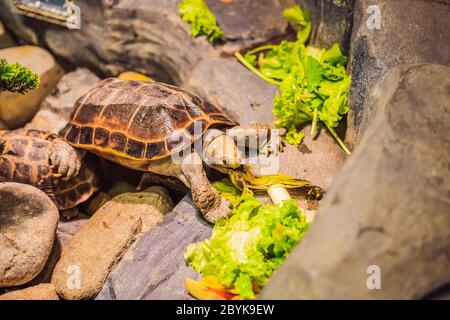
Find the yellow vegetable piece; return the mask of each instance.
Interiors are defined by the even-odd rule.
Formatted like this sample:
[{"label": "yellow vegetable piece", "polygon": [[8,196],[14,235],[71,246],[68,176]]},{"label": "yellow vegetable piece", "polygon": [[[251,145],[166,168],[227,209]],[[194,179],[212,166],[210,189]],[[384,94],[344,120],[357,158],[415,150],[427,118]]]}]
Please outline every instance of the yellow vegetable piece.
[{"label": "yellow vegetable piece", "polygon": [[242,300],[235,289],[226,289],[218,280],[218,279],[212,276],[208,276],[200,280],[196,281],[190,278],[186,278],[185,285],[189,293],[194,297],[200,300]]},{"label": "yellow vegetable piece", "polygon": [[156,82],[152,79],[151,78],[139,73],[130,71],[126,71],[119,74],[118,78],[122,80],[137,80],[141,81]]}]

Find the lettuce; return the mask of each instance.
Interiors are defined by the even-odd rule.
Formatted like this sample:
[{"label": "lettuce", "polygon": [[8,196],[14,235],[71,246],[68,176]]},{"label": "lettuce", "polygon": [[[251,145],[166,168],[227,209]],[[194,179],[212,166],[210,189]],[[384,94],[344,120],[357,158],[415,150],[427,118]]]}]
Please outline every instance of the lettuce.
[{"label": "lettuce", "polygon": [[178,9],[179,13],[182,15],[182,19],[187,23],[191,24],[191,33],[193,37],[195,37],[203,35],[207,36],[210,42],[213,42],[219,39],[223,36],[223,33],[217,24],[216,18],[213,14],[209,9],[203,0],[184,0],[179,4]]},{"label": "lettuce", "polygon": [[338,126],[341,119],[348,111],[348,95],[351,79],[346,72],[345,66],[347,59],[342,53],[337,43],[329,49],[318,48],[305,44],[311,33],[311,22],[307,13],[303,12],[299,6],[285,9],[284,15],[287,20],[299,28],[296,41],[283,41],[277,45],[268,45],[251,50],[242,57],[239,53],[234,54],[240,61],[264,80],[279,86],[280,92],[274,99],[273,112],[277,119],[275,123],[277,127],[287,128],[286,141],[291,144],[300,144],[304,136],[296,129],[305,123],[312,122],[311,133],[313,137],[317,135],[317,126],[320,121],[325,125],[345,152],[350,155],[350,152],[343,142],[337,135],[334,129]]},{"label": "lettuce", "polygon": [[[187,263],[194,269],[204,276],[215,276],[219,282],[228,288],[234,288],[243,299],[255,299],[254,288],[261,287],[266,283],[273,272],[286,258],[291,250],[299,241],[307,230],[308,226],[303,214],[297,206],[295,200],[284,201],[282,205],[263,205],[251,194],[245,193],[240,196],[233,210],[233,215],[228,219],[218,221],[214,227],[212,237],[204,241],[188,245],[184,255]],[[213,184],[220,190],[223,197],[225,192],[231,194],[235,197],[237,191],[231,191],[228,184],[221,182]]]}]

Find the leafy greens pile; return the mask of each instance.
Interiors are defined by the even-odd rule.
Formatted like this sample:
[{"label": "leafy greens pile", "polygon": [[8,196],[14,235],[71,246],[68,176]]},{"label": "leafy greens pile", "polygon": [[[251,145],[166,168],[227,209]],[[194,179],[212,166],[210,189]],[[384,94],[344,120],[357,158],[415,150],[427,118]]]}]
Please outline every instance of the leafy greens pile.
[{"label": "leafy greens pile", "polygon": [[283,13],[285,18],[292,24],[298,27],[297,41],[283,41],[277,45],[270,45],[259,47],[247,52],[243,57],[240,53],[236,53],[236,57],[248,68],[263,79],[279,86],[281,93],[274,98],[273,114],[277,117],[276,126],[287,128],[286,141],[291,144],[301,144],[304,135],[296,129],[299,125],[312,121],[311,133],[314,138],[317,134],[317,127],[319,120],[325,125],[345,152],[349,154],[351,153],[333,129],[338,126],[341,119],[348,111],[348,93],[350,86],[351,78],[347,75],[345,67],[347,59],[341,52],[338,44],[334,45],[328,50],[305,45],[311,33],[311,21],[309,15],[298,6],[285,9]]},{"label": "leafy greens pile", "polygon": [[40,83],[39,77],[28,69],[18,64],[10,64],[4,59],[0,59],[0,92],[5,91],[24,93],[28,90],[34,89],[38,87]]},{"label": "leafy greens pile", "polygon": [[297,206],[295,200],[284,201],[282,205],[263,205],[252,195],[248,193],[241,194],[228,179],[214,183],[215,188],[219,190],[222,196],[227,197],[234,204],[233,215],[228,219],[218,221],[214,226],[212,237],[202,242],[190,244],[185,253],[186,262],[204,276],[215,276],[219,282],[228,288],[234,288],[243,299],[255,299],[255,289],[265,284],[274,270],[284,261],[291,250],[303,236],[308,226],[304,215]]},{"label": "leafy greens pile", "polygon": [[215,17],[203,0],[184,0],[178,5],[178,10],[182,17],[184,22],[191,24],[191,33],[193,37],[195,37],[203,35],[207,36],[210,42],[213,42],[222,37],[223,33],[219,27],[218,28],[217,22]]}]

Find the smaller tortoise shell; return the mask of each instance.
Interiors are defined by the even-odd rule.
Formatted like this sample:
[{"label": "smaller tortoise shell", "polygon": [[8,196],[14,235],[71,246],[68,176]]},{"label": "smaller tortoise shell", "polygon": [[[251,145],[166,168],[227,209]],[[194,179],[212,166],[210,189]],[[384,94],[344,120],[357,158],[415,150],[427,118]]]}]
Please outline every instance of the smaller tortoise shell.
[{"label": "smaller tortoise shell", "polygon": [[[207,101],[194,94],[181,88],[165,84],[110,78],[104,80],[76,102],[70,122],[60,133],[63,138],[75,147],[86,149],[107,158],[116,157],[137,160],[155,160],[167,157],[187,147],[202,136],[205,131],[211,126],[234,126],[238,124],[228,118],[222,111]],[[195,131],[196,125],[202,130]]]},{"label": "smaller tortoise shell", "polygon": [[20,130],[7,133],[0,138],[0,182],[14,182],[32,185],[44,191],[52,200],[57,205],[58,209],[63,210],[71,208],[86,200],[98,189],[97,184],[97,179],[92,168],[93,164],[84,162],[79,174],[76,176],[66,181],[60,179],[54,180],[48,149],[49,151],[52,141],[57,136],[50,133],[45,133],[35,130],[24,131]]}]

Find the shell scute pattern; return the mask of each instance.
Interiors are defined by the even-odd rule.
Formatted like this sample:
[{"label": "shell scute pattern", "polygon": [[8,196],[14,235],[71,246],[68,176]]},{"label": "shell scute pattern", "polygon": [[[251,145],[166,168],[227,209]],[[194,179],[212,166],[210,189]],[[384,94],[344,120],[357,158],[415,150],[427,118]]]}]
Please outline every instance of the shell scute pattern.
[{"label": "shell scute pattern", "polygon": [[[212,125],[233,126],[238,124],[231,120],[215,106],[189,91],[170,85],[131,80],[122,80],[111,78],[105,80],[77,101],[70,122],[60,133],[63,138],[75,147],[86,149],[103,156],[119,157],[137,160],[156,160],[166,157],[187,147],[204,133],[208,127]],[[202,127],[199,133],[193,130],[196,126]]]}]

